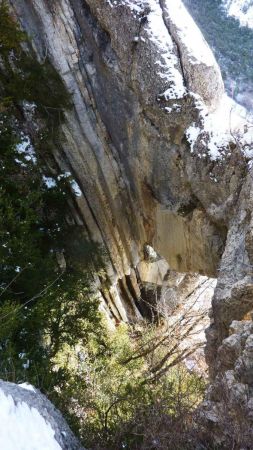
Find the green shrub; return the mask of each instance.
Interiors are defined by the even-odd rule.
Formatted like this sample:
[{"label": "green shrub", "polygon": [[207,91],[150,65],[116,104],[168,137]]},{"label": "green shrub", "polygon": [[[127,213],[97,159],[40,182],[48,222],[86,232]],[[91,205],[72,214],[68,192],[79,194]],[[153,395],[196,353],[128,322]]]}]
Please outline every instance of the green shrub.
[{"label": "green shrub", "polygon": [[[103,333],[103,340],[91,339],[85,347],[77,346],[75,354],[71,349],[65,348],[58,360],[59,366],[64,367],[68,366],[71,370],[71,376],[66,386],[61,392],[61,407],[69,416],[70,422],[86,447],[94,449],[146,449],[193,449],[194,447],[186,446],[187,440],[193,431],[192,416],[194,410],[203,397],[205,382],[196,374],[188,372],[183,364],[179,364],[172,368],[162,377],[158,381],[146,382],[149,378],[149,364],[146,357],[135,359],[130,357],[135,355],[136,347],[142,344],[143,339],[147,340],[151,333],[150,327],[144,325],[138,337],[133,338],[131,327],[121,324],[115,331],[108,331],[105,326]],[[161,443],[157,446],[153,443],[154,438]],[[180,440],[178,447],[174,446],[176,440]],[[192,441],[197,442],[193,433]],[[156,333],[153,329],[152,336]]]},{"label": "green shrub", "polygon": [[[20,382],[26,380],[41,388],[44,392],[49,393],[67,376],[67,371],[55,371],[53,359],[65,344],[72,346],[79,340],[84,346],[90,334],[99,333],[100,317],[98,310],[98,303],[94,298],[91,286],[97,273],[103,266],[103,256],[99,247],[87,241],[83,228],[75,225],[70,226],[66,218],[69,208],[71,176],[52,177],[53,183],[49,189],[43,177],[47,172],[47,155],[50,147],[56,144],[61,136],[60,126],[64,118],[64,110],[71,107],[70,97],[60,77],[48,61],[40,64],[33,53],[27,36],[19,28],[9,13],[6,3],[0,0],[0,280],[0,377],[11,381]],[[74,243],[78,241],[78,253],[66,245],[70,240]],[[57,254],[65,261],[65,267],[60,267],[57,261]],[[31,111],[27,117],[26,110],[27,106]]]}]

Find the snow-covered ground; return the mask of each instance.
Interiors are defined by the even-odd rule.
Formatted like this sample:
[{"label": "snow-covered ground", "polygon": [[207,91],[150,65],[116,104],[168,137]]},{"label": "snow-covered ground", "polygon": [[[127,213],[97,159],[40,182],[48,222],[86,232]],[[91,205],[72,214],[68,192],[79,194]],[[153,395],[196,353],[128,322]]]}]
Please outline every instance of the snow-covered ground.
[{"label": "snow-covered ground", "polygon": [[19,387],[23,387],[21,388],[28,390],[32,392],[36,392],[35,388],[30,384],[26,382],[19,384]]},{"label": "snow-covered ground", "polygon": [[250,28],[253,28],[253,1],[251,0],[223,0],[223,5],[228,15],[234,17],[240,21],[241,26],[246,26]]},{"label": "snow-covered ground", "polygon": [[0,450],[61,450],[60,446],[55,439],[54,434],[55,434],[50,424],[46,422],[37,409],[31,408],[24,402],[15,402],[11,396],[6,394],[0,389]]}]

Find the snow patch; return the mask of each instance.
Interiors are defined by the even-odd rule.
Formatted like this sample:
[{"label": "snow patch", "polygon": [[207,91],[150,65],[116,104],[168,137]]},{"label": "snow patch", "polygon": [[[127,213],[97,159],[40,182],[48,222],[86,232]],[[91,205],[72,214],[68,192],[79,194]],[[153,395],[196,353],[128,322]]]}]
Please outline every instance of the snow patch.
[{"label": "snow patch", "polygon": [[71,183],[71,187],[75,195],[78,197],[82,196],[82,192],[78,184],[75,180],[72,180]]},{"label": "snow patch", "polygon": [[82,192],[78,184],[75,180],[71,178],[71,174],[70,172],[66,172],[57,176],[57,179],[43,175],[43,181],[47,188],[49,189],[53,188],[57,186],[57,181],[61,181],[59,180],[70,178],[69,183],[70,181],[70,185],[74,194],[78,197],[82,196]]},{"label": "snow patch", "polygon": [[36,392],[35,388],[30,384],[26,382],[19,384],[18,386],[24,389],[34,392]]},{"label": "snow patch", "polygon": [[158,50],[160,57],[161,58],[154,63],[158,66],[158,74],[169,86],[162,95],[166,100],[171,99],[179,99],[184,97],[187,92],[186,88],[184,84],[183,78],[178,66],[178,59],[175,53],[173,41],[164,22],[163,13],[160,7],[159,2],[149,2],[150,12],[148,15],[148,21],[146,26],[146,30],[149,36],[151,42],[155,44]]},{"label": "snow patch", "polygon": [[43,175],[43,181],[47,188],[50,189],[56,187],[56,183],[57,184],[55,179],[54,178]]},{"label": "snow patch", "polygon": [[31,408],[24,402],[20,402],[16,403],[10,395],[6,395],[0,388],[0,448],[4,450],[61,450],[60,446],[55,439],[54,435],[54,431],[51,426],[40,414],[36,408]]},{"label": "snow patch", "polygon": [[246,26],[250,28],[253,28],[253,1],[251,0],[223,0],[223,6],[227,13],[227,15],[234,17],[240,21],[241,26]]},{"label": "snow patch", "polygon": [[212,160],[216,160],[221,159],[224,153],[224,149],[228,147],[229,143],[238,140],[243,146],[248,145],[252,147],[251,143],[253,142],[253,117],[248,113],[246,109],[239,105],[225,94],[223,96],[221,100],[220,105],[214,112],[209,114],[205,106],[200,97],[195,94],[191,94],[195,97],[196,105],[200,112],[200,119],[199,123],[192,123],[186,132],[187,139],[190,144],[192,153],[195,149],[195,143],[203,144]]},{"label": "snow patch", "polygon": [[57,178],[59,180],[66,178],[71,178],[70,181],[70,183],[73,193],[78,197],[82,196],[82,192],[80,187],[78,183],[72,177],[71,173],[67,171],[67,172],[64,173],[59,175]]},{"label": "snow patch", "polygon": [[[24,155],[24,159],[28,162],[30,162],[30,161],[34,164],[38,163],[37,162],[37,160],[34,148],[31,143],[29,136],[23,135],[22,134],[22,139],[20,143],[18,145],[17,143],[16,149],[17,153],[21,155]],[[16,161],[17,162],[23,165],[17,158]]]},{"label": "snow patch", "polygon": [[194,65],[197,64],[203,64],[209,67],[216,65],[216,62],[212,52],[205,40],[200,30],[187,10],[183,4],[181,0],[173,0],[173,4],[170,0],[166,0],[165,3],[166,11],[168,15],[170,20],[175,26],[177,31],[177,35],[179,39],[186,49],[189,57],[189,62]]}]

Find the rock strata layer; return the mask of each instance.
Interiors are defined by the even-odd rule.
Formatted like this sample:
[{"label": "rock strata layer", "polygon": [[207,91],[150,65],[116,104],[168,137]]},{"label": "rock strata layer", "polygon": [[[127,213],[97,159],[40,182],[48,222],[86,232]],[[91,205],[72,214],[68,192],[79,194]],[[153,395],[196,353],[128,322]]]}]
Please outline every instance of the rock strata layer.
[{"label": "rock strata layer", "polygon": [[[181,23],[173,23],[173,11],[169,2],[147,1],[100,1],[62,0],[56,3],[46,1],[12,0],[11,4],[18,19],[31,38],[38,57],[43,61],[46,55],[61,75],[73,100],[73,110],[66,112],[66,121],[63,127],[64,142],[55,149],[55,158],[60,170],[71,172],[81,188],[82,196],[75,198],[76,211],[75,220],[84,225],[92,238],[105,246],[110,256],[108,271],[112,287],[106,294],[106,303],[122,302],[128,316],[139,316],[135,305],[138,294],[135,268],[143,258],[143,245],[150,244],[166,259],[174,270],[197,272],[214,276],[222,253],[226,234],[226,227],[223,220],[217,220],[217,210],[229,200],[231,204],[240,185],[244,168],[239,165],[233,168],[229,161],[220,159],[217,168],[209,157],[199,155],[200,150],[191,153],[186,137],[188,127],[201,121],[199,107],[202,93],[208,108],[212,109],[219,103],[223,88],[220,72],[210,50],[202,37],[203,63],[198,56],[198,47],[187,50]],[[190,22],[187,34],[192,31],[202,36],[187,13],[183,10]],[[119,292],[119,298],[115,301],[115,291]],[[213,182],[218,176],[219,182]],[[181,7],[181,2],[174,3]]]}]

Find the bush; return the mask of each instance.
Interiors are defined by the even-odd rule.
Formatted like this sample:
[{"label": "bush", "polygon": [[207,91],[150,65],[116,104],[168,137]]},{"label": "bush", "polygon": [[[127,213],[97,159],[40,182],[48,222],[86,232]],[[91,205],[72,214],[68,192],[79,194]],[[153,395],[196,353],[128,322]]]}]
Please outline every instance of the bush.
[{"label": "bush", "polygon": [[[29,381],[49,394],[67,378],[67,370],[56,371],[53,359],[61,350],[64,345],[73,346],[78,339],[84,346],[90,334],[99,333],[100,317],[98,310],[98,303],[94,297],[91,286],[97,273],[103,268],[103,256],[99,247],[87,241],[83,228],[76,225],[70,225],[67,216],[69,209],[71,177],[65,174],[52,177],[51,187],[46,184],[44,174],[48,171],[46,158],[49,146],[57,142],[61,132],[60,125],[64,118],[63,110],[71,107],[70,97],[60,77],[47,60],[42,65],[37,61],[30,47],[29,39],[19,28],[9,13],[6,2],[0,0],[0,197],[0,377],[14,382]],[[70,237],[73,244],[71,252],[68,246]],[[78,252],[73,251],[78,240]]]},{"label": "bush", "polygon": [[[103,341],[90,340],[85,347],[77,346],[75,356],[71,350],[66,348],[61,357],[62,368],[68,364],[71,369],[71,376],[66,390],[61,392],[62,407],[72,419],[72,424],[86,447],[99,450],[106,449],[110,450],[129,449],[177,449],[195,448],[190,446],[191,441],[192,415],[203,395],[205,383],[198,375],[188,372],[182,363],[172,368],[162,377],[156,381],[148,382],[149,376],[149,365],[146,357],[135,359],[131,358],[142,340],[150,334],[150,326],[143,326],[137,337],[133,337],[133,330],[125,325],[120,325],[114,332],[103,329]],[[178,447],[175,446],[175,440],[178,440]],[[185,446],[180,446],[183,441]]]}]

